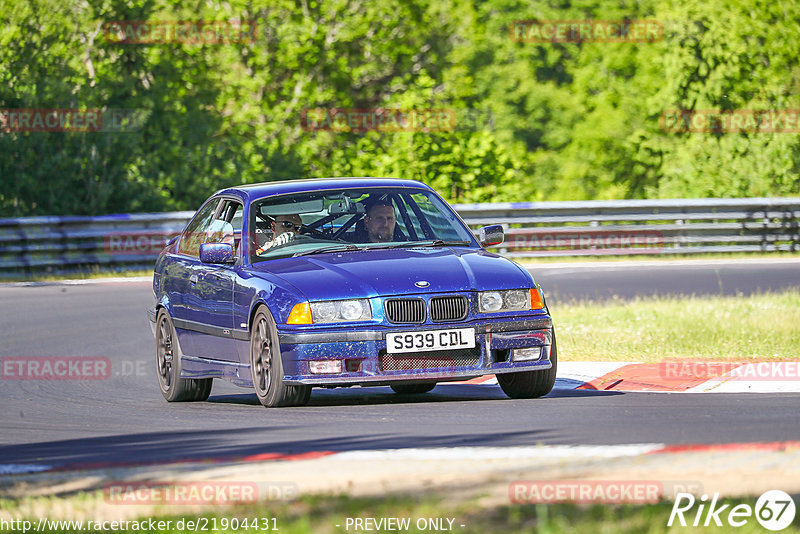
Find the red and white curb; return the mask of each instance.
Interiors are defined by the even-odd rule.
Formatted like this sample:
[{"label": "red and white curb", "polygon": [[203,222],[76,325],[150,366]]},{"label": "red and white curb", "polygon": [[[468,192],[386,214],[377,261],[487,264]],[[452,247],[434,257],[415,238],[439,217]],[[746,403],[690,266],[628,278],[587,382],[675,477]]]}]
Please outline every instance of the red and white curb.
[{"label": "red and white curb", "polygon": [[342,451],[312,451],[296,454],[268,453],[239,457],[213,458],[145,464],[131,463],[51,466],[36,464],[0,464],[0,476],[32,474],[47,472],[82,471],[118,467],[137,468],[151,466],[164,467],[170,465],[203,464],[252,464],[266,462],[306,462],[323,459],[329,459],[348,463],[356,461],[386,460],[391,462],[423,460],[430,461],[479,461],[483,459],[502,460],[524,459],[573,460],[598,458],[603,459],[629,458],[662,454],[697,453],[770,452],[800,452],[800,441],[778,441],[774,442],[753,442],[710,444],[676,444],[652,443],[609,445],[541,445],[498,447],[445,447]]},{"label": "red and white curb", "polygon": [[241,457],[209,458],[205,459],[149,463],[123,463],[72,464],[57,466],[38,464],[0,464],[0,476],[30,474],[49,472],[82,471],[126,467],[160,466],[199,463],[206,465],[213,463],[253,463],[283,461],[306,461],[329,457],[344,461],[385,460],[475,460],[483,458],[504,459],[545,457],[566,459],[631,457],[655,453],[668,447],[664,444],[650,443],[601,446],[589,445],[550,445],[495,447],[465,447],[415,448],[347,451],[313,451],[297,454],[265,453]]},{"label": "red and white curb", "polygon": [[[698,360],[690,362],[635,363],[617,362],[559,362],[555,390],[574,390],[638,392],[694,393],[800,393],[800,361],[752,362],[707,362]],[[462,382],[448,382],[440,385],[495,385],[499,382],[493,374]]]}]

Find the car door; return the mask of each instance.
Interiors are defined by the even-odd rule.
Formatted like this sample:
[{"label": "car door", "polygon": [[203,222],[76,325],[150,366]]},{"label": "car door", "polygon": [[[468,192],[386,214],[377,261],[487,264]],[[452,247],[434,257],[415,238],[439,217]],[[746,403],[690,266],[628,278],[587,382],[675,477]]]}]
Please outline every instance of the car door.
[{"label": "car door", "polygon": [[194,354],[193,345],[193,338],[198,334],[188,321],[189,317],[189,310],[194,306],[191,283],[199,262],[198,256],[200,229],[208,226],[213,219],[219,205],[219,199],[215,198],[209,201],[201,207],[186,227],[179,238],[176,254],[171,259],[164,271],[163,289],[167,295],[171,304],[171,313],[179,342],[184,354],[190,355]]},{"label": "car door", "polygon": [[[233,291],[235,275],[234,265],[204,264],[198,258],[190,283],[190,292],[192,296],[192,306],[187,309],[188,317],[198,332],[193,341],[193,356],[207,359],[239,362],[239,358],[233,340]],[[203,243],[222,242],[229,242],[234,245],[237,261],[241,246],[237,234],[241,236],[242,207],[240,203],[232,199],[223,199],[213,219],[205,230],[201,239]]]}]

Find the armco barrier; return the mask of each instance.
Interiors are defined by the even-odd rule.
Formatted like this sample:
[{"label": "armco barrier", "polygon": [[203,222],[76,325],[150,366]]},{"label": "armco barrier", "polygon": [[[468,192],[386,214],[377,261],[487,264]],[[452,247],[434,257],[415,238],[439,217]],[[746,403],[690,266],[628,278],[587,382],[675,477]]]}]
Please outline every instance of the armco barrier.
[{"label": "armco barrier", "polygon": [[506,232],[506,242],[498,248],[503,254],[514,257],[631,255],[638,254],[684,254],[718,252],[768,252],[800,250],[800,198],[744,198],[740,199],[686,199],[466,204],[453,205],[466,223],[475,228],[490,224],[502,224]]},{"label": "armco barrier", "polygon": [[[62,217],[38,217],[7,219],[0,219],[0,277],[21,276],[33,274],[61,273],[82,270],[110,270],[151,269],[159,248],[150,243],[145,247],[133,240],[137,235],[146,235],[148,240],[159,235],[177,235],[194,213],[186,212],[111,215],[91,217],[68,216]],[[114,237],[126,240],[120,245],[128,250],[115,249]]]},{"label": "armco barrier", "polygon": [[[457,204],[453,206],[472,229],[491,224],[503,224],[507,241],[494,249],[507,256],[521,258],[552,256],[589,256],[762,251],[800,251],[800,198],[746,198],[742,199],[696,199]],[[91,269],[116,270],[151,268],[161,244],[181,230],[193,213],[187,212],[115,215],[93,217],[37,217],[0,220],[0,277]]]}]

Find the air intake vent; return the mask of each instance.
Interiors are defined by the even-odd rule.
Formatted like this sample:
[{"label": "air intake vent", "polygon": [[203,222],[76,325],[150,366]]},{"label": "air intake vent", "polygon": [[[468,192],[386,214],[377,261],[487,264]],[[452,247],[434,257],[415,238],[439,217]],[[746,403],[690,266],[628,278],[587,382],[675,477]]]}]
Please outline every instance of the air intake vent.
[{"label": "air intake vent", "polygon": [[421,299],[394,299],[385,301],[385,310],[388,321],[394,323],[423,323],[425,320],[425,302]]},{"label": "air intake vent", "polygon": [[416,354],[387,354],[383,349],[379,353],[379,363],[381,371],[387,372],[438,369],[449,369],[461,367],[475,367],[480,364],[481,350],[480,345],[473,348],[424,352]]},{"label": "air intake vent", "polygon": [[468,308],[467,299],[463,296],[447,296],[445,297],[435,297],[430,300],[430,308],[431,318],[433,322],[458,321],[464,319],[467,315]]}]

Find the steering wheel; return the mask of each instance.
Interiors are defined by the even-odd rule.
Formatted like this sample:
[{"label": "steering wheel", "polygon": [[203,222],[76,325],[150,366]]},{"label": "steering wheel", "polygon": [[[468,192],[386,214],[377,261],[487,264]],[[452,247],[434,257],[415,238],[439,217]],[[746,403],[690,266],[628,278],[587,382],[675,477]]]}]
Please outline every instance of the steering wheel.
[{"label": "steering wheel", "polygon": [[311,228],[304,224],[301,225],[298,234],[323,239],[328,239],[328,236],[322,232],[314,228]]}]

